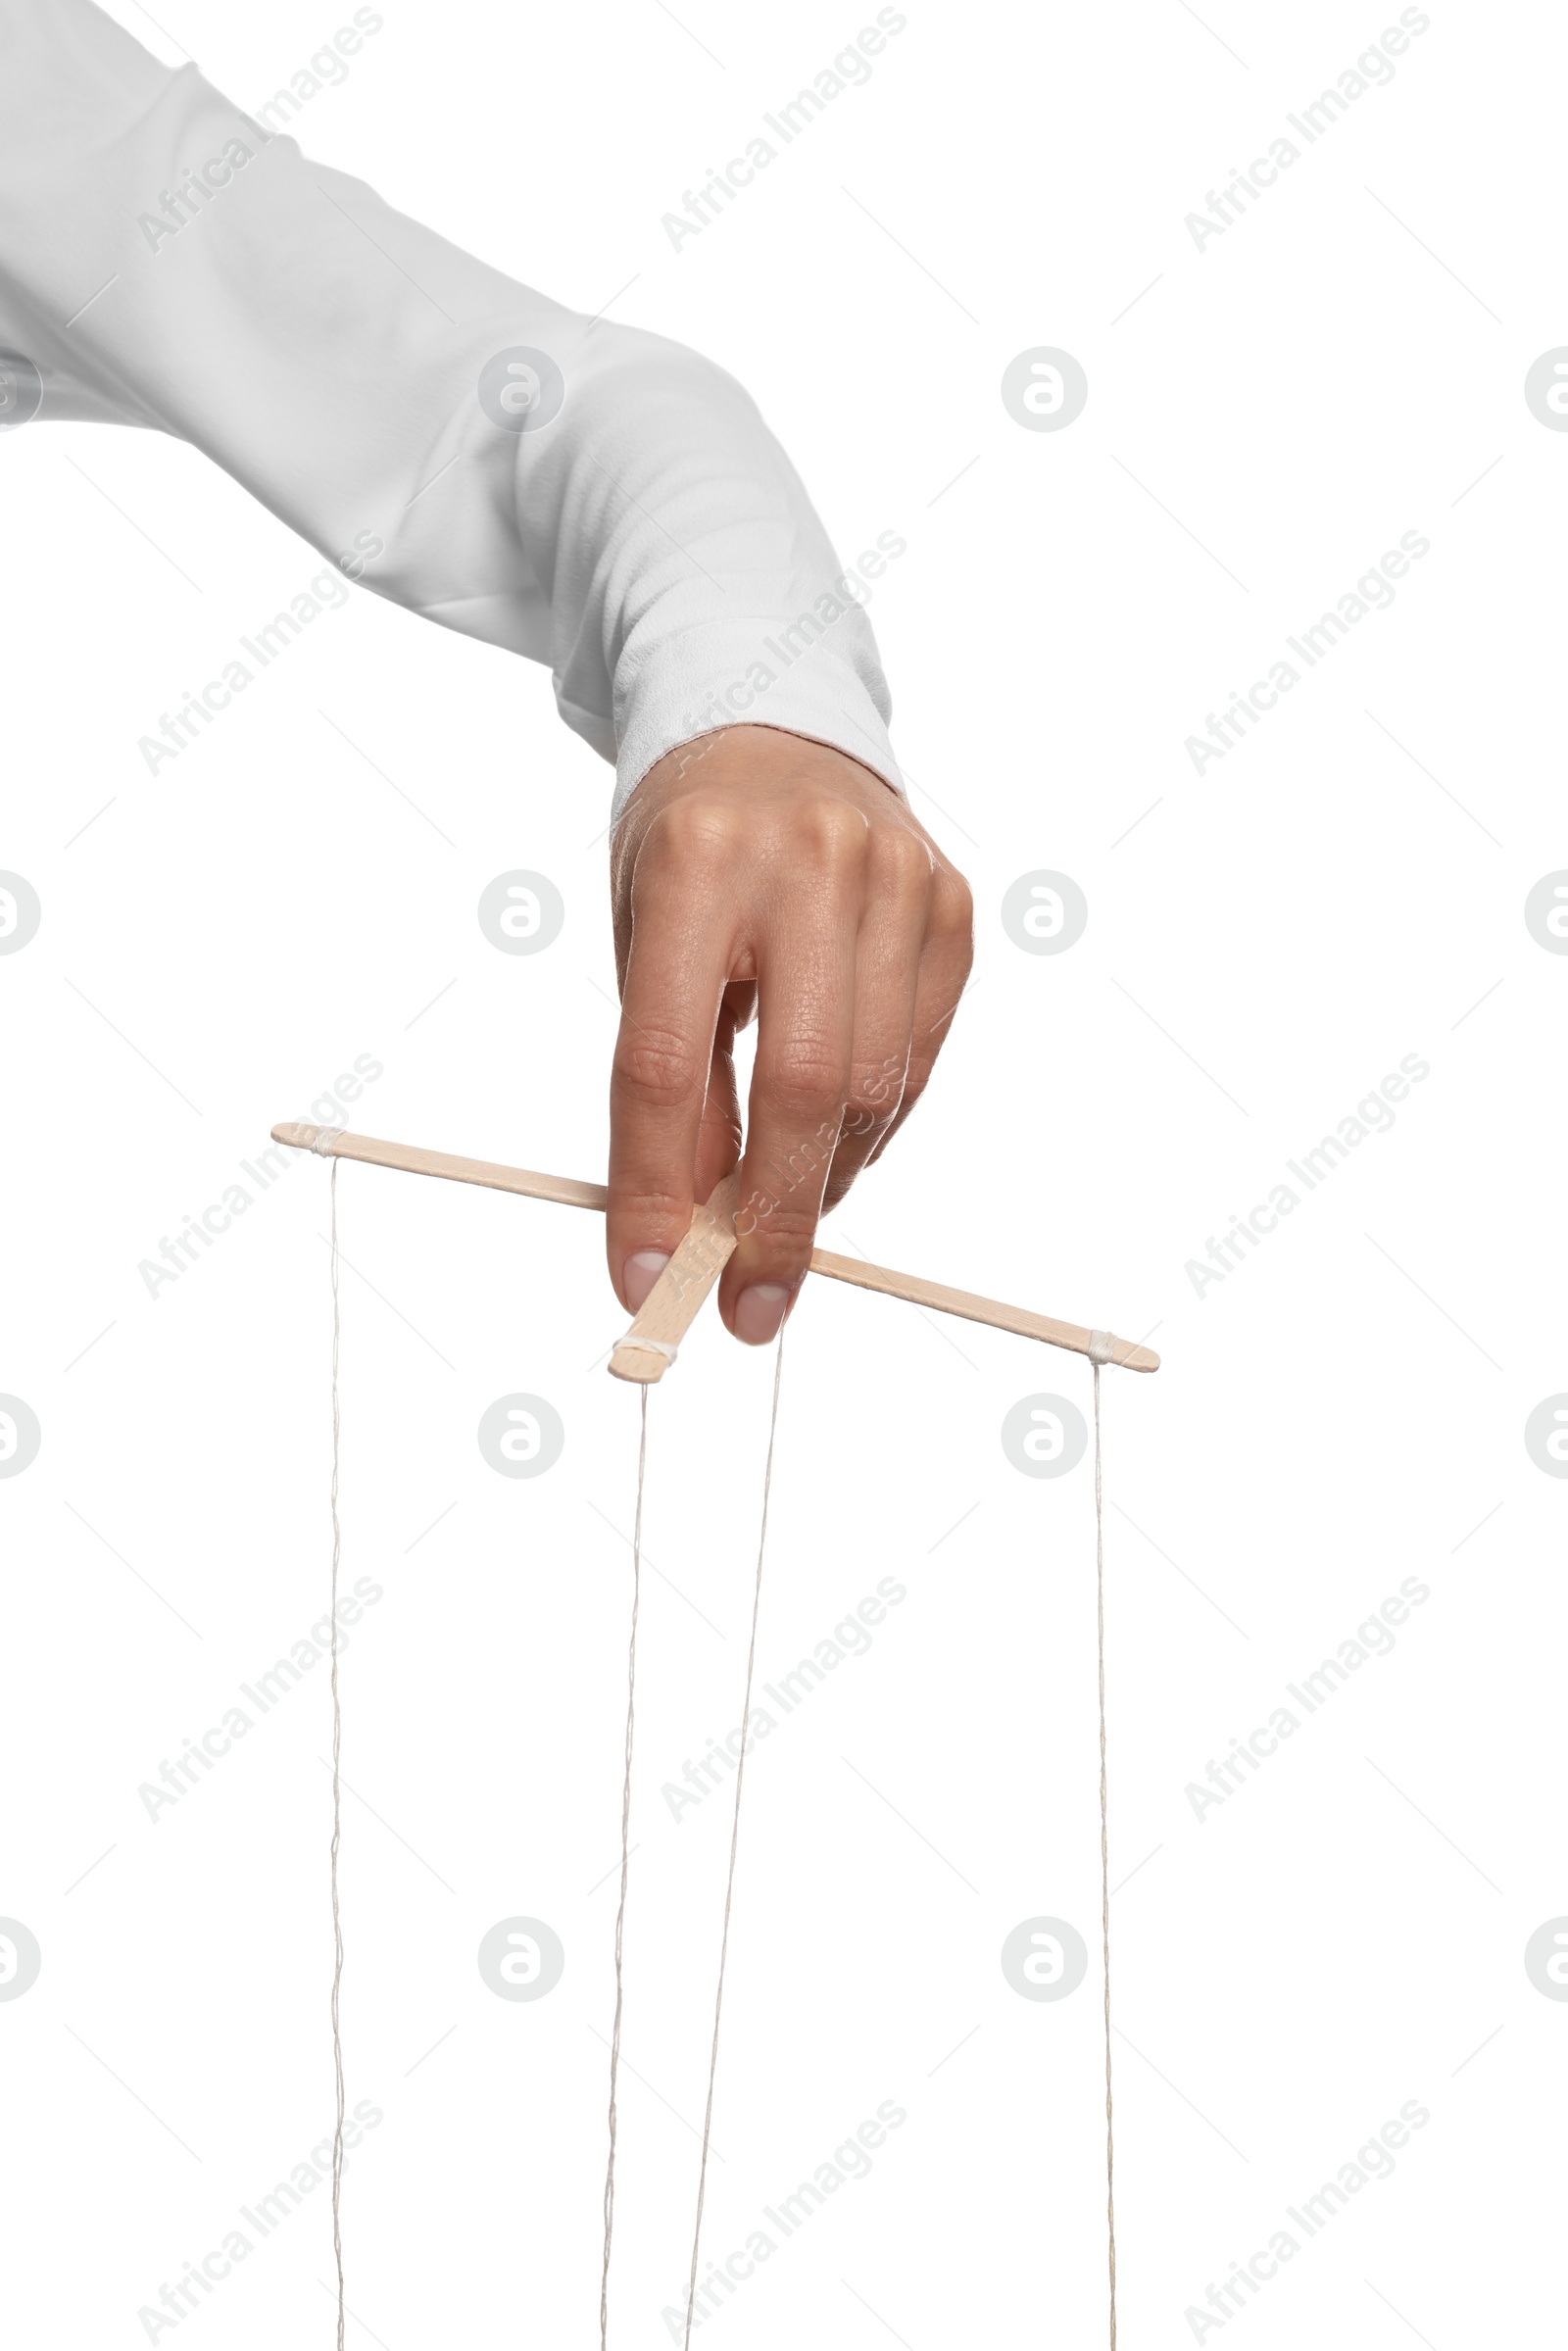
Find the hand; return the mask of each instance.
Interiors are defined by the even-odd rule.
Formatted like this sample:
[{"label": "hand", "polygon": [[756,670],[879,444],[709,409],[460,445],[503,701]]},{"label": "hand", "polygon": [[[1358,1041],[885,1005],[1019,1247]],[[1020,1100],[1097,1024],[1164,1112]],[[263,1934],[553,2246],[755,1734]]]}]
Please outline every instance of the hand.
[{"label": "hand", "polygon": [[818,1215],[841,1200],[861,1168],[882,1151],[922,1093],[970,971],[972,904],[967,886],[888,784],[848,756],[777,729],[742,724],[668,753],[638,784],[612,837],[612,885],[622,1012],[612,1068],[607,1245],[611,1276],[622,1305],[635,1312],[687,1229],[693,1205],[743,1158],[733,1050],[736,1031],[760,1015],[736,1218],[738,1245],[720,1280],[718,1310],[735,1337],[758,1346],[775,1337],[808,1264]]}]

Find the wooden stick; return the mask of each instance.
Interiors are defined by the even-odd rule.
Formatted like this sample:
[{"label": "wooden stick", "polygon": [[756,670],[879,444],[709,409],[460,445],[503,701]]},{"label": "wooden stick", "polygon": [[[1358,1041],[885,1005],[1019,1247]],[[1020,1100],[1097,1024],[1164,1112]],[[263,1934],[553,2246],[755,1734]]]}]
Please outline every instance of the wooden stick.
[{"label": "wooden stick", "polygon": [[[917,1277],[818,1249],[813,1252],[810,1269],[849,1284],[1027,1337],[1081,1354],[1090,1354],[1093,1332],[1027,1309],[1003,1303]],[[1159,1368],[1159,1355],[1150,1348],[1104,1334],[1110,1351],[1105,1359],[1123,1368],[1152,1373]]]},{"label": "wooden stick", "polygon": [[629,1330],[611,1354],[609,1370],[618,1378],[645,1385],[657,1383],[674,1359],[676,1349],[736,1246],[734,1218],[739,1193],[739,1170],[719,1182],[706,1202],[695,1207],[691,1225],[637,1314]]},{"label": "wooden stick", "polygon": [[607,1187],[462,1157],[356,1135],[344,1130],[323,1130],[310,1124],[280,1123],[270,1130],[272,1140],[293,1148],[311,1150],[321,1132],[333,1133],[330,1155],[434,1177],[439,1177],[602,1212],[609,1206]]},{"label": "wooden stick", "polygon": [[[671,1357],[647,1347],[631,1362],[613,1360],[640,1337],[677,1346],[734,1247],[732,1197],[721,1202],[722,1184],[709,1202],[694,1211],[693,1225],[612,1358],[614,1375],[646,1384],[659,1380]],[[607,1187],[432,1151],[302,1123],[280,1123],[271,1129],[272,1140],[295,1149],[312,1150],[319,1133],[331,1132],[330,1155],[423,1175],[440,1177],[602,1212],[608,1205]],[[818,1249],[809,1259],[811,1272],[1086,1355],[1096,1335],[1087,1328]],[[1160,1358],[1152,1349],[1104,1334],[1110,1363],[1143,1373],[1158,1370]]]}]

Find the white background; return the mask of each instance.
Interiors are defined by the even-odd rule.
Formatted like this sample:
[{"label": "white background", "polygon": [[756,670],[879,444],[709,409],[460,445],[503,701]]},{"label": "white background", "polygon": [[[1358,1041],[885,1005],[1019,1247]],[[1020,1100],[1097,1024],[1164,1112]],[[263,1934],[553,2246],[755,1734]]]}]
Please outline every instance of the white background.
[{"label": "white background", "polygon": [[[1523,1444],[1526,1415],[1565,1385],[1560,1212],[1563,961],[1526,931],[1526,892],[1566,862],[1559,702],[1566,442],[1523,397],[1529,365],[1566,337],[1560,285],[1562,26],[1544,10],[1435,6],[1389,85],[1373,88],[1223,235],[1197,246],[1183,220],[1286,127],[1397,12],[1347,1],[1016,14],[913,5],[865,87],[847,91],[722,219],[676,253],[660,221],[870,17],[806,0],[786,17],[690,0],[583,13],[387,0],[383,29],[293,124],[308,151],[584,312],[691,341],[754,390],[817,498],[841,553],[903,533],[874,617],[918,808],[974,880],[976,980],[927,1103],[825,1237],[885,1260],[1153,1342],[1158,1378],[1104,1383],[1120,2323],[1127,2344],[1401,2345],[1443,2350],[1537,2335],[1552,2290],[1565,2008],[1527,1979],[1530,1934],[1566,1909],[1561,1804],[1562,1526],[1568,1492]],[[166,2282],[329,2138],[326,1669],[318,1666],[175,1806],[137,1795],[321,1616],[329,1569],[327,1173],[295,1165],[156,1298],[137,1272],[359,1054],[384,1072],[346,1115],[375,1134],[589,1177],[606,1155],[606,1065],[615,1028],[602,836],[610,772],[556,721],[543,674],[357,594],[153,781],[135,750],[319,564],[318,557],[180,446],[132,431],[40,426],[3,445],[8,660],[3,866],[27,876],[44,921],[0,976],[10,1138],[0,1386],[37,1413],[42,1446],[1,1497],[6,1833],[0,1909],[37,1936],[43,1967],[26,1995],[1,2007],[8,2334],[30,2346],[146,2341]],[[1072,1996],[1021,2000],[1003,1979],[1002,1939],[1049,1913],[1099,1943],[1093,1522],[1088,1464],[1055,1483],[1019,1477],[1000,1448],[1004,1413],[1048,1390],[1089,1409],[1081,1360],[815,1284],[790,1324],[759,1671],[789,1670],[883,1577],[906,1589],[864,1656],[852,1657],[759,1750],[748,1782],[705,2243],[717,2258],[892,2100],[907,2121],[739,2290],[703,2337],[756,2347],[1102,2339],[1104,2237],[1098,1958]],[[596,1218],[348,1166],[341,1181],[344,1581],[377,1585],[345,1657],[344,1990],[350,2104],[379,2109],[344,2181],[352,2342],[586,2345],[595,2337],[636,1401],[599,1360],[620,1318]],[[660,1795],[738,1716],[771,1356],[743,1354],[710,1316],[653,1400],[612,2342],[656,2346],[685,2278],[726,1841],[726,1795],[676,1821]],[[268,2347],[330,2341],[327,2188],[254,2246],[199,2309],[153,2338]],[[254,108],[331,36],[318,1],[116,12]],[[1200,777],[1183,746],[1387,550],[1415,530],[1431,542],[1390,609],[1372,612],[1255,729]],[[1197,1818],[1189,1788],[1402,1582],[1430,1596],[1240,1790]],[[1431,1074],[1222,1282],[1198,1295],[1186,1268],[1406,1055]],[[499,1478],[475,1444],[481,1411],[527,1390],[553,1400],[567,1429],[560,1465],[536,1482]],[[1003,370],[1034,346],[1062,346],[1085,367],[1085,414],[1065,432],[1026,432],[1006,414]],[[548,874],[566,905],[560,939],[536,957],[495,952],[474,918],[498,872]],[[567,1967],[548,1998],[496,1998],[476,1968],[479,1938],[514,1914],[547,1921]],[[1031,955],[1000,919],[1004,890],[1038,867],[1084,890],[1086,934],[1061,956]],[[1310,2240],[1287,2216],[1414,2100],[1431,2119]],[[1204,2295],[1288,2228],[1300,2251],[1221,2325]]]}]

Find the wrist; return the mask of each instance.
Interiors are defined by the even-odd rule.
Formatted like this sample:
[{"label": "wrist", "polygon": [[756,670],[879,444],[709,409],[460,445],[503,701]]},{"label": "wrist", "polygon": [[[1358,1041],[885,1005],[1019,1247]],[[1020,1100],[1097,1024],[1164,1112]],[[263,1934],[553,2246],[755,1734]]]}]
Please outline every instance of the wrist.
[{"label": "wrist", "polygon": [[[618,818],[639,783],[670,755],[713,736],[743,731],[789,737],[841,754],[903,799],[904,785],[888,732],[889,698],[868,627],[858,610],[846,612],[833,631],[847,638],[842,649],[819,640],[788,667],[782,637],[754,623],[721,632],[720,642],[706,649],[700,673],[683,640],[679,660],[666,659],[642,694],[633,691],[619,733],[612,821]],[[720,681],[704,688],[702,675]]]}]

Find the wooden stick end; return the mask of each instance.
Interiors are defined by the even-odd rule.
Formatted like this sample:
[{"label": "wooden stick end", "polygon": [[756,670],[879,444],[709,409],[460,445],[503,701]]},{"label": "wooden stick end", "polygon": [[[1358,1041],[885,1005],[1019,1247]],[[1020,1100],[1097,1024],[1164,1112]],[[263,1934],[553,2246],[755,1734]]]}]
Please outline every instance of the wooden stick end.
[{"label": "wooden stick end", "polygon": [[620,1341],[611,1354],[608,1367],[612,1375],[626,1382],[645,1386],[659,1383],[669,1367],[670,1357],[659,1349],[628,1339]]}]

